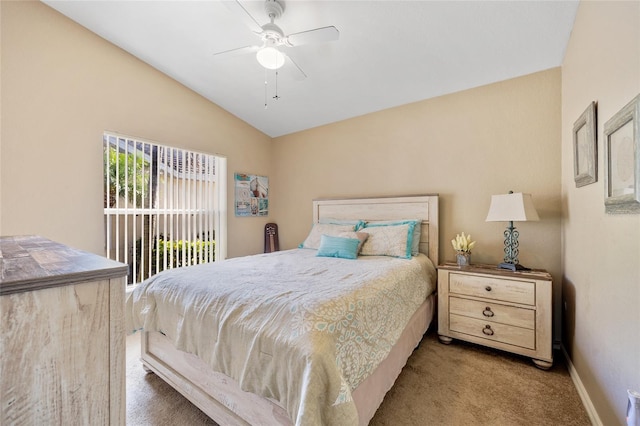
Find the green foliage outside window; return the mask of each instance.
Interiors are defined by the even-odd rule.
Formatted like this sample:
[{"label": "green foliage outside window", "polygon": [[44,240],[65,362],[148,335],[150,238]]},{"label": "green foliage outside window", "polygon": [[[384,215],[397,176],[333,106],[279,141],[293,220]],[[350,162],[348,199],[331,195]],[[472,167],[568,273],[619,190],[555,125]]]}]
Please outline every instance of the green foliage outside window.
[{"label": "green foliage outside window", "polygon": [[109,195],[109,199],[107,203],[107,196],[105,193],[105,207],[114,207],[116,204],[116,197],[126,198],[137,207],[143,208],[145,199],[148,199],[150,170],[149,163],[144,158],[142,154],[136,155],[117,152],[115,148],[108,147],[109,163],[108,168],[105,172],[104,177],[106,186],[108,176]]},{"label": "green foliage outside window", "polygon": [[[213,260],[215,257],[215,241],[201,241],[203,240],[190,241],[180,240],[176,241],[160,239],[157,249],[154,248],[153,252],[158,256],[159,263],[161,271],[164,267],[164,257],[166,252],[168,268],[172,268],[197,264],[202,263],[207,263],[209,258],[210,252]],[[183,260],[183,251],[185,257]],[[155,268],[155,262],[152,267]]]},{"label": "green foliage outside window", "polygon": [[[175,268],[185,266],[211,262],[215,260],[215,240],[208,241],[199,239],[194,241],[176,240],[167,240],[161,234],[158,240],[154,238],[153,243],[154,246],[151,252],[151,276],[165,269],[165,252],[166,258],[167,269]],[[141,239],[137,240],[137,269],[140,270],[142,253],[141,248]],[[149,270],[147,264],[144,269]],[[139,276],[138,271],[136,271],[136,276]],[[185,256],[183,261],[183,250]],[[211,260],[208,259],[211,254]]]}]

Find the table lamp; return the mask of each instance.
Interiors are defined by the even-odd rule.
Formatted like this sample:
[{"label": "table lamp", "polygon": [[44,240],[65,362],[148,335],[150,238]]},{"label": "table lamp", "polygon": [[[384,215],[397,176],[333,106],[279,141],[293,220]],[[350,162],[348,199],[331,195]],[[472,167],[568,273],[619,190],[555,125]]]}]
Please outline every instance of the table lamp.
[{"label": "table lamp", "polygon": [[530,270],[519,264],[518,257],[519,249],[518,251],[519,244],[518,239],[519,233],[513,225],[513,221],[538,221],[539,217],[533,204],[531,195],[523,193],[514,193],[510,190],[508,194],[492,195],[490,206],[486,221],[505,221],[510,223],[504,233],[504,254],[505,252],[504,262],[499,264],[498,268],[514,271],[521,270]]}]

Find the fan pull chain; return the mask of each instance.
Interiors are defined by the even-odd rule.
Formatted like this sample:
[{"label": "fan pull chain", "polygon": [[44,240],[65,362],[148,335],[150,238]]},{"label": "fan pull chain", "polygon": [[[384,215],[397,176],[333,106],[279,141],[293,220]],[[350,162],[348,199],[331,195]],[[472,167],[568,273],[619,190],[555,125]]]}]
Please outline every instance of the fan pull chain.
[{"label": "fan pull chain", "polygon": [[275,83],[275,96],[272,98],[276,100],[280,99],[280,97],[278,95],[278,72],[276,69],[275,78],[276,76]]},{"label": "fan pull chain", "polygon": [[264,108],[266,109],[268,108],[267,101],[267,69],[265,68],[264,87]]},{"label": "fan pull chain", "polygon": [[[264,109],[268,109],[268,79],[267,70],[265,67],[264,88]],[[280,99],[280,97],[278,94],[278,72],[276,69],[275,74],[275,96],[271,97],[276,101]]]}]

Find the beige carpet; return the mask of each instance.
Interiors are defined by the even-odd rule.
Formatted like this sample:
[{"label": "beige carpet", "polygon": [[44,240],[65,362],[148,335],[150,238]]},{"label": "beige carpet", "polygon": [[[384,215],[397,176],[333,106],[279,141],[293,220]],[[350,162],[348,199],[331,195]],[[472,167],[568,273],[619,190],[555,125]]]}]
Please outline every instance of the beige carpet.
[{"label": "beige carpet", "polygon": [[[591,425],[588,417],[561,357],[556,352],[556,362],[550,370],[544,371],[534,367],[529,359],[457,341],[448,346],[439,343],[435,332],[430,330],[412,356],[373,419],[371,425],[549,425]],[[154,374],[145,374],[138,360],[140,347],[138,334],[127,339],[127,425],[216,425],[210,419]]]}]

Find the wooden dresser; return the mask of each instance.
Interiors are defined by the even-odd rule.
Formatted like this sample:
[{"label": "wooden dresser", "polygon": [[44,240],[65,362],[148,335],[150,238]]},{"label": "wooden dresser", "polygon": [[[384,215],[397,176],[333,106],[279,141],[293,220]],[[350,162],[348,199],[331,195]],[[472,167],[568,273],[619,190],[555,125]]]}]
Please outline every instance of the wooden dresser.
[{"label": "wooden dresser", "polygon": [[551,368],[553,362],[552,341],[552,280],[550,274],[542,270],[515,272],[500,269],[492,265],[472,265],[463,269],[453,263],[438,266],[438,331],[441,342],[450,343],[455,338],[531,357],[536,366],[543,369]]},{"label": "wooden dresser", "polygon": [[125,425],[125,355],[124,302],[126,265],[119,263],[36,236],[0,237],[0,354],[0,425]]}]

